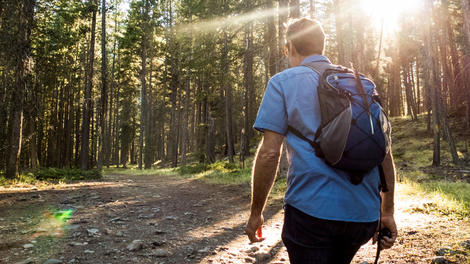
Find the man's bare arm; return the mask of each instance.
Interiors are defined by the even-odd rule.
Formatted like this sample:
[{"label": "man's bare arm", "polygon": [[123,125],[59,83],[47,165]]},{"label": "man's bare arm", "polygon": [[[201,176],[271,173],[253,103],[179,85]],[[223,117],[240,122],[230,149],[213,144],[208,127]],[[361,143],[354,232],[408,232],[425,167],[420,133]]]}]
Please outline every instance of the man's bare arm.
[{"label": "man's bare arm", "polygon": [[382,195],[381,218],[381,228],[388,228],[392,234],[390,238],[384,237],[380,243],[382,249],[387,249],[392,247],[395,241],[398,234],[396,224],[394,218],[394,198],[395,182],[396,172],[391,149],[390,150],[383,161],[382,166],[384,172],[385,180],[389,191],[381,194]]},{"label": "man's bare arm", "polygon": [[262,227],[264,220],[262,214],[266,204],[267,198],[274,182],[279,162],[282,143],[284,139],[284,136],[276,132],[265,130],[263,139],[258,150],[254,164],[252,178],[252,195],[251,214],[246,227],[245,231],[251,242],[258,242],[264,240],[262,236]]}]

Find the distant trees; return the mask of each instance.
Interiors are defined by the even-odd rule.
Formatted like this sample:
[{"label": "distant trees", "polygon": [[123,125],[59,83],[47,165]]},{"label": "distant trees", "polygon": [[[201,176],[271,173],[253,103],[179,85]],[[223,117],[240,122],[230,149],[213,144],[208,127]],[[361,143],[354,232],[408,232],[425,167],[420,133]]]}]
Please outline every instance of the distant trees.
[{"label": "distant trees", "polygon": [[329,37],[326,55],[335,63],[346,65],[352,60],[366,76],[374,78],[385,109],[390,116],[410,115],[413,120],[423,113],[428,113],[429,132],[435,135],[435,165],[440,164],[440,138],[449,144],[455,165],[459,162],[448,117],[463,118],[470,123],[469,69],[470,33],[470,5],[467,0],[427,1],[418,14],[403,14],[395,33],[384,34],[382,44],[379,30],[357,0],[310,1],[304,0],[208,0],[132,0],[124,17],[121,0],[23,0],[19,1],[5,0],[0,3],[0,169],[13,178],[19,169],[36,169],[40,167],[78,167],[84,170],[104,166],[137,164],[140,169],[149,169],[154,165],[175,166],[193,161],[210,163],[227,158],[228,162],[244,161],[260,137],[252,128],[268,79],[287,67],[287,60],[282,53],[285,42],[283,36],[287,19],[311,15],[322,21],[325,31]]}]

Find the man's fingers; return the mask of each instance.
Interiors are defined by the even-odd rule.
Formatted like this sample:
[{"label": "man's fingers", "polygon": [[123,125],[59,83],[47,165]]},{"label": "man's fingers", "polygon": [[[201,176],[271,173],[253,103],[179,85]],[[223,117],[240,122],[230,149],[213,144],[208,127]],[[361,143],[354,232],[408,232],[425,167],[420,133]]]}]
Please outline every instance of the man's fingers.
[{"label": "man's fingers", "polygon": [[380,246],[381,244],[381,249],[387,249],[391,248],[394,244],[395,242],[395,238],[382,237],[384,238],[381,241]]},{"label": "man's fingers", "polygon": [[257,229],[257,233],[256,231],[257,235],[257,237],[262,238],[263,237],[262,232],[262,226],[261,226]]},{"label": "man's fingers", "polygon": [[266,239],[259,235],[261,231],[258,229],[256,232],[254,231],[245,230],[245,232],[247,235],[250,241],[250,242],[254,243],[255,242],[260,242]]}]

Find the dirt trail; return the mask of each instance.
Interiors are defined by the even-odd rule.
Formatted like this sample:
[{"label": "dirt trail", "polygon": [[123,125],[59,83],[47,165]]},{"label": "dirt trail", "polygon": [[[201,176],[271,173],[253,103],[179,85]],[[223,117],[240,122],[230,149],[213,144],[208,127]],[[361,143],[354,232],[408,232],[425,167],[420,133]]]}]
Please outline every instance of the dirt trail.
[{"label": "dirt trail", "polygon": [[[287,253],[280,240],[282,225],[282,201],[271,201],[266,210],[264,234],[268,239],[260,244],[250,245],[243,231],[249,211],[250,189],[249,184],[235,185],[213,185],[192,179],[183,179],[173,176],[134,176],[113,174],[101,181],[61,185],[52,190],[50,186],[37,187],[0,189],[0,263],[43,263],[51,259],[60,260],[64,263],[255,263],[289,263]],[[382,252],[382,263],[430,263],[435,256],[434,251],[446,246],[455,250],[459,243],[470,237],[468,223],[420,213],[413,213],[409,210],[410,204],[400,202],[397,206],[397,218],[400,229],[399,241],[394,251]],[[354,263],[373,262],[375,246],[367,245],[356,256]],[[459,263],[470,263],[466,261],[468,251],[463,251],[451,258]],[[69,209],[74,210],[70,219],[62,221],[59,216]]]}]

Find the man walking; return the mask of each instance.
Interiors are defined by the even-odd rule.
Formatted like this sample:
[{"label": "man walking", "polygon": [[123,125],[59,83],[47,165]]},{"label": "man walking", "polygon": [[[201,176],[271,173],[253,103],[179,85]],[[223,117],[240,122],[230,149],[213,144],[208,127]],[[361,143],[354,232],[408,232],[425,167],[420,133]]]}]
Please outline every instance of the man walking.
[{"label": "man walking", "polygon": [[362,182],[356,185],[351,183],[349,172],[331,167],[316,155],[311,145],[288,131],[288,126],[294,127],[308,138],[313,139],[321,121],[317,88],[320,75],[307,67],[295,67],[304,63],[315,62],[327,66],[332,63],[324,56],[325,35],[319,23],[311,19],[303,18],[289,21],[286,30],[286,41],[285,54],[288,58],[291,68],[272,77],[269,82],[254,125],[255,129],[265,134],[258,150],[253,170],[251,213],[245,231],[251,242],[259,242],[265,240],[262,236],[262,227],[264,220],[262,215],[268,195],[273,185],[280,157],[282,142],[286,139],[290,167],[287,178],[287,191],[285,195],[285,215],[282,238],[292,264],[325,263],[339,264],[350,263],[359,248],[373,237],[377,240],[378,219],[381,211],[381,227],[391,229],[391,237],[385,237],[379,242],[382,249],[387,249],[393,246],[397,236],[397,230],[394,218],[394,200],[395,170],[390,150],[382,164],[389,192],[380,193],[380,178],[377,168],[365,174]]}]

